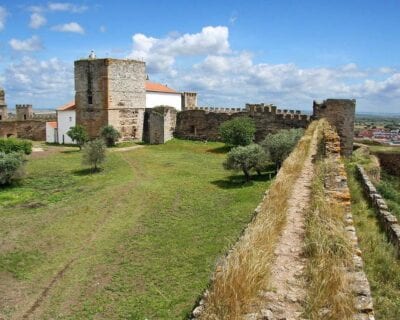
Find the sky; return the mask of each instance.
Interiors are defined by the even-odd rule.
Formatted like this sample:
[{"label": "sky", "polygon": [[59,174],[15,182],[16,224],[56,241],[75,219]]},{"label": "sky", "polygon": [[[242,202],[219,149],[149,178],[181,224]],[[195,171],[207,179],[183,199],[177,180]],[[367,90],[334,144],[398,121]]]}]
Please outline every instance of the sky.
[{"label": "sky", "polygon": [[357,99],[357,112],[400,113],[400,0],[263,0],[257,0],[123,1],[87,0],[63,2],[59,1],[35,1],[1,0],[0,5],[0,86],[6,90],[6,102],[11,108],[16,104],[33,104],[34,108],[55,108],[74,98],[73,61],[87,57],[92,49],[99,58],[131,58],[145,61],[150,80],[163,83],[179,91],[194,91],[198,93],[199,106],[242,107],[247,103],[272,103],[283,109],[311,110],[313,101],[329,98],[346,98]]}]

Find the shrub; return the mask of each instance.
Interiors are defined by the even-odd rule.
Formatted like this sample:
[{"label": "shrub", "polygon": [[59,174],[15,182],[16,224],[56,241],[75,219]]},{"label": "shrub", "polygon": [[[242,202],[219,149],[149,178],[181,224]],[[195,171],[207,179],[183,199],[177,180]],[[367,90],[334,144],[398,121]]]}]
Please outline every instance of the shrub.
[{"label": "shrub", "polygon": [[93,172],[98,170],[98,166],[105,160],[105,154],[106,150],[104,142],[102,139],[96,139],[86,143],[83,148],[83,164],[90,165]]},{"label": "shrub", "polygon": [[289,155],[296,145],[299,140],[304,134],[304,129],[291,129],[289,130],[280,130],[274,134],[269,134],[262,143],[262,145],[269,160],[275,163],[276,167],[279,168],[288,155]]},{"label": "shrub", "polygon": [[0,185],[10,184],[9,183],[22,177],[23,173],[23,165],[24,161],[22,153],[18,152],[6,153],[0,151]]},{"label": "shrub", "polygon": [[111,125],[106,125],[108,126],[103,127],[101,131],[101,135],[105,141],[105,142],[108,148],[109,147],[115,146],[116,143],[120,137],[121,136],[119,132]]},{"label": "shrub", "polygon": [[256,144],[252,144],[247,146],[241,146],[234,148],[227,154],[227,158],[223,165],[225,169],[232,170],[242,170],[244,174],[247,182],[251,179],[250,172],[253,169],[257,171],[260,175],[262,169],[266,162],[266,155],[262,147]]},{"label": "shrub", "polygon": [[250,118],[244,117],[240,117],[224,122],[220,127],[219,131],[223,141],[228,145],[237,146],[244,146],[248,145],[252,143],[254,139],[254,135],[256,130],[254,122]]},{"label": "shrub", "polygon": [[6,154],[15,152],[19,152],[24,153],[27,155],[31,153],[32,151],[32,142],[28,140],[13,138],[0,138],[0,152],[6,153]]},{"label": "shrub", "polygon": [[78,146],[79,148],[79,150],[81,150],[84,143],[88,141],[88,135],[84,127],[79,125],[73,127],[71,127],[67,134]]}]

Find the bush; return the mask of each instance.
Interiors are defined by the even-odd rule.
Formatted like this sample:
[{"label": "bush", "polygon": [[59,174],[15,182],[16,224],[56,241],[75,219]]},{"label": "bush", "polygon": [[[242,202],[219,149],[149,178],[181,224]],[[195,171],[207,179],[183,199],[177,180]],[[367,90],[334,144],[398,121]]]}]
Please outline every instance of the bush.
[{"label": "bush", "polygon": [[0,185],[10,184],[9,183],[22,177],[23,173],[23,165],[24,161],[22,153],[18,152],[6,153],[0,151]]},{"label": "bush", "polygon": [[0,138],[0,152],[6,153],[6,154],[15,152],[19,152],[24,153],[27,155],[31,153],[32,151],[32,142],[28,140],[13,138]]},{"label": "bush", "polygon": [[115,146],[116,143],[120,137],[121,136],[119,132],[111,125],[106,125],[108,126],[103,127],[101,131],[101,135],[105,141],[105,142],[108,148],[109,147]]},{"label": "bush", "polygon": [[92,171],[96,171],[98,170],[98,166],[105,160],[105,156],[106,148],[103,140],[101,139],[96,139],[86,143],[83,148],[83,164],[92,166],[91,167]]},{"label": "bush", "polygon": [[74,127],[71,127],[69,131],[66,134],[78,145],[79,149],[80,150],[81,150],[84,143],[88,141],[88,135],[84,127],[79,125],[78,125]]},{"label": "bush", "polygon": [[265,165],[266,161],[266,155],[262,147],[256,144],[252,144],[247,146],[241,146],[234,148],[227,154],[227,158],[223,165],[225,169],[242,170],[244,174],[247,182],[251,179],[250,172],[253,169],[257,171],[259,175],[262,169]]},{"label": "bush", "polygon": [[219,131],[223,141],[228,145],[235,146],[244,146],[248,145],[252,143],[254,139],[254,135],[256,131],[255,125],[253,121],[249,118],[245,117],[238,117],[231,120],[224,122],[220,127]]},{"label": "bush", "polygon": [[289,155],[305,132],[303,129],[291,129],[289,130],[280,130],[274,134],[269,134],[261,144],[265,151],[269,160],[275,163],[276,167],[279,168],[288,155]]}]

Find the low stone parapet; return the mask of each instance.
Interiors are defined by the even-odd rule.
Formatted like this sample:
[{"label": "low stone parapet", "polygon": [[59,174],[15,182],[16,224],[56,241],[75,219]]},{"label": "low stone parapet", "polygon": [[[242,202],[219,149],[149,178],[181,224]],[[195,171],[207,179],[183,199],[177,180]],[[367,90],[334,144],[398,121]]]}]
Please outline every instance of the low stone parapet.
[{"label": "low stone parapet", "polygon": [[388,207],[384,199],[378,192],[373,184],[370,180],[364,169],[361,165],[357,165],[357,169],[358,175],[362,184],[363,190],[371,205],[374,209],[377,214],[378,219],[383,229],[387,235],[390,242],[395,246],[398,256],[400,256],[400,225],[397,218],[393,214],[389,212]]}]

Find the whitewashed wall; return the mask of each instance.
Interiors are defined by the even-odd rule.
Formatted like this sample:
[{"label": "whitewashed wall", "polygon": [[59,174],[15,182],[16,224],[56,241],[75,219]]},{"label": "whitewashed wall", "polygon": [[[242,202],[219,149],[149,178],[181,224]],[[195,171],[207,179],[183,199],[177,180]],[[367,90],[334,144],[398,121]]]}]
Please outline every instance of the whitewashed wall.
[{"label": "whitewashed wall", "polygon": [[164,105],[167,106],[171,106],[173,107],[179,111],[181,110],[181,94],[179,93],[172,93],[152,92],[148,92],[150,91],[146,92],[146,108],[152,108],[156,106]]},{"label": "whitewashed wall", "polygon": [[76,125],[76,114],[75,110],[69,110],[65,111],[57,111],[58,131],[58,142],[61,144],[65,143],[68,144],[74,143],[67,134],[66,134],[68,130]]},{"label": "whitewashed wall", "polygon": [[46,142],[51,143],[56,143],[56,133],[57,129],[53,128],[54,127],[50,125],[49,122],[46,122]]}]

